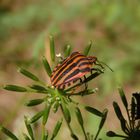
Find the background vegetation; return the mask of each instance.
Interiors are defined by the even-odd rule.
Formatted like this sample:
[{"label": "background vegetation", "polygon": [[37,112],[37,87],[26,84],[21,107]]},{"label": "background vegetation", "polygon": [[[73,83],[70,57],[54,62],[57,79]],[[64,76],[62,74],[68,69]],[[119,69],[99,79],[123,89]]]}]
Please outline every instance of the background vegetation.
[{"label": "background vegetation", "polygon": [[[137,0],[115,0],[111,1],[107,0],[103,1],[99,0],[90,1],[82,0],[73,1],[67,0],[68,1],[60,0],[56,1],[46,0],[26,0],[22,1],[18,0],[1,0],[0,3],[0,75],[0,85],[12,83],[26,85],[32,82],[25,78],[17,72],[17,67],[20,66],[30,69],[49,83],[49,80],[42,67],[41,58],[44,54],[49,61],[49,42],[48,37],[50,33],[55,36],[56,52],[58,53],[63,51],[66,44],[70,44],[73,48],[74,51],[82,51],[84,47],[88,44],[89,40],[93,40],[93,47],[91,50],[90,55],[94,55],[98,57],[98,59],[108,64],[114,71],[112,74],[109,70],[103,75],[96,79],[94,79],[90,86],[99,88],[98,94],[83,98],[78,97],[79,101],[103,110],[102,106],[109,109],[108,118],[104,130],[100,136],[104,139],[110,139],[105,136],[105,132],[110,129],[119,131],[119,125],[117,119],[111,114],[114,114],[112,104],[113,100],[116,100],[119,104],[120,100],[117,91],[117,87],[119,84],[123,86],[127,94],[127,98],[130,98],[132,92],[139,91],[140,75],[140,38],[140,2]],[[20,96],[16,93],[13,93],[2,90],[0,93],[0,122],[20,135],[19,128],[24,128],[21,120],[24,114],[33,114],[41,108],[29,109],[22,105],[25,103],[26,98],[31,98],[33,97],[26,94]],[[99,121],[97,117],[92,115],[87,116],[83,116],[87,119],[87,128],[91,131],[96,131]],[[64,127],[59,135],[62,140],[66,138],[70,135]],[[53,116],[49,121],[51,125],[55,125],[55,121],[58,116]],[[0,133],[0,139],[3,139],[3,135]]]}]

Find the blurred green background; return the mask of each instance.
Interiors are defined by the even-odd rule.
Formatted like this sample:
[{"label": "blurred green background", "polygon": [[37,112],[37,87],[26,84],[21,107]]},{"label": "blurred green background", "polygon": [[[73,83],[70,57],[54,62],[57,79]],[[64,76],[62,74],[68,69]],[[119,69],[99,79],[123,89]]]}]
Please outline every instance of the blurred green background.
[{"label": "blurred green background", "polygon": [[[105,0],[79,0],[75,1],[69,0],[59,0],[55,1],[51,0],[1,0],[0,3],[0,85],[7,84],[11,84],[28,85],[31,81],[20,75],[17,71],[17,67],[20,66],[27,68],[35,73],[48,82],[50,82],[44,71],[41,61],[41,57],[44,55],[49,59],[49,42],[48,37],[50,34],[54,36],[57,53],[62,52],[66,44],[70,44],[74,51],[78,51],[82,52],[83,48],[88,45],[89,40],[93,40],[93,46],[89,55],[95,55],[100,60],[108,64],[114,71],[113,73],[108,70],[102,75],[89,84],[91,88],[98,87],[99,91],[97,95],[90,95],[93,97],[78,98],[79,101],[92,106],[103,111],[103,107],[109,109],[109,115],[105,127],[100,136],[104,140],[108,140],[104,133],[108,130],[115,130],[120,131],[119,127],[119,123],[115,118],[112,107],[112,101],[115,100],[119,102],[119,97],[117,93],[117,86],[121,85],[127,93],[128,100],[130,97],[132,92],[139,91],[140,87],[140,11],[140,0],[111,0],[113,1]],[[12,130],[19,134],[17,127],[20,127],[21,120],[19,118],[25,114],[32,114],[41,108],[28,109],[22,104],[31,96],[21,94],[13,93],[2,90],[0,93],[0,122],[4,124]],[[85,115],[87,129],[95,134],[98,123],[98,118],[95,116],[90,116],[88,117]],[[59,134],[59,139],[70,139],[68,130],[64,127]],[[50,124],[54,124],[58,116],[51,115],[55,118],[50,120]],[[76,131],[80,134],[81,130],[76,127]],[[0,134],[0,139],[4,139],[2,134]]]}]

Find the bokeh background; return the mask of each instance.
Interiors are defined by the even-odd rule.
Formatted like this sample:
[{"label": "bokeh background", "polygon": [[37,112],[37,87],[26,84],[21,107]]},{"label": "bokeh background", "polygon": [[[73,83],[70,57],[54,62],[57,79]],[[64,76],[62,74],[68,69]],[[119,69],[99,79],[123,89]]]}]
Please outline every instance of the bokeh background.
[{"label": "bokeh background", "polygon": [[[77,96],[76,100],[83,103],[94,107],[100,110],[108,108],[109,112],[106,124],[100,136],[104,140],[108,140],[104,133],[108,130],[115,130],[120,133],[119,123],[113,111],[112,103],[114,100],[121,104],[117,89],[118,86],[122,86],[126,93],[128,100],[130,100],[131,95],[133,92],[140,91],[140,0],[88,0],[78,0],[74,1],[70,0],[23,0],[0,0],[0,86],[7,84],[29,85],[32,81],[31,81],[17,72],[17,68],[21,66],[33,72],[49,84],[49,80],[43,68],[41,60],[42,56],[46,56],[49,61],[49,44],[48,35],[53,35],[55,39],[56,51],[58,53],[63,51],[66,44],[70,44],[74,51],[82,51],[91,39],[93,42],[93,46],[90,52],[90,55],[94,55],[109,65],[114,71],[113,73],[108,70],[104,74],[90,82],[90,87],[94,88],[98,86],[99,90],[98,93],[93,95],[82,98]],[[17,134],[20,135],[20,131],[24,129],[23,117],[25,114],[32,115],[36,112],[41,109],[41,107],[33,108],[28,108],[24,106],[25,101],[30,98],[37,97],[37,95],[20,94],[18,93],[1,90],[0,93],[0,122]],[[82,111],[85,118],[87,131],[93,132],[94,135],[99,123],[99,118],[93,115],[88,114],[84,111]],[[65,139],[70,140],[69,132],[64,125],[59,134],[58,139]],[[52,117],[50,118],[48,128],[50,131],[56,120],[61,117],[61,113],[56,115],[52,113]],[[75,131],[82,135],[80,129],[75,125],[76,121],[76,117],[73,113],[74,124],[76,128]],[[0,140],[4,140],[6,139],[0,132]]]}]

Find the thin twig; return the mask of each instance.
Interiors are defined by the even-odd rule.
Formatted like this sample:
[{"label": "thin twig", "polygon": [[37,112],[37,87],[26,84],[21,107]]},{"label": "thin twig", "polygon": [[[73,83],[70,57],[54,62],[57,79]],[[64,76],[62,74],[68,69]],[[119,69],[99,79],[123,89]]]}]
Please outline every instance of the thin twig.
[{"label": "thin twig", "polygon": [[82,130],[84,134],[85,138],[85,140],[89,140],[88,139],[86,132],[84,128],[84,126],[82,126]]},{"label": "thin twig", "polygon": [[[66,116],[65,116],[62,105],[60,105],[61,110],[65,120],[68,127],[71,133],[71,136],[75,134],[74,133],[69,123],[70,122],[67,122]],[[78,140],[78,138],[71,137],[75,140]]]}]

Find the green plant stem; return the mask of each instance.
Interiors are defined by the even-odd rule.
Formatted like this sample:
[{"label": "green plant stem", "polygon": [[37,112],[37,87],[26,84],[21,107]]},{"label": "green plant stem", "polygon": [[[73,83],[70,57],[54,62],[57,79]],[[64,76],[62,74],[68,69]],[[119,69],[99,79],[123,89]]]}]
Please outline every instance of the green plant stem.
[{"label": "green plant stem", "polygon": [[45,125],[42,124],[42,139],[40,140],[44,140],[45,130]]},{"label": "green plant stem", "polygon": [[89,140],[88,139],[86,132],[84,128],[84,126],[82,126],[82,130],[84,134],[85,138],[85,140]]},{"label": "green plant stem", "polygon": [[65,120],[69,129],[72,134],[73,132],[73,131],[70,125],[67,121],[65,117],[65,115],[63,111],[62,105],[60,105],[61,110],[63,114]]},{"label": "green plant stem", "polygon": [[[64,113],[62,106],[61,104],[60,106],[61,110],[65,120],[68,127],[72,136],[74,133],[69,123],[69,121],[68,123]],[[76,139],[72,138],[75,140],[78,140]]]},{"label": "green plant stem", "polygon": [[116,134],[116,135],[114,136],[123,138],[128,139],[128,136],[125,136]]}]

